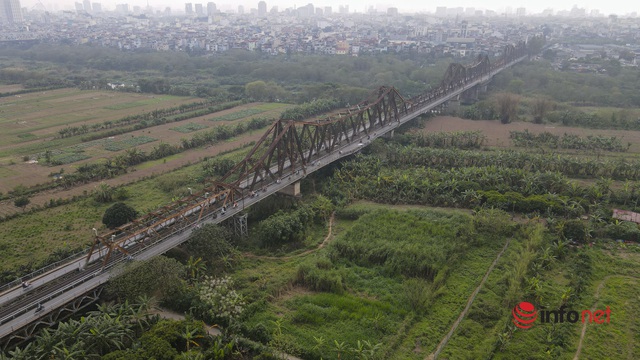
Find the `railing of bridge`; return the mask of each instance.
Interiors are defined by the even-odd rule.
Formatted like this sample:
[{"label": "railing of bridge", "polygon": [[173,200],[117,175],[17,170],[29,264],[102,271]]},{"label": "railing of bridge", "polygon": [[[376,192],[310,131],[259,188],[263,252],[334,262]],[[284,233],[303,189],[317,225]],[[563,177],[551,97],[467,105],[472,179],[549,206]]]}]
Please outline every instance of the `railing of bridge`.
[{"label": "railing of bridge", "polygon": [[85,256],[89,252],[90,248],[88,247],[83,250],[70,255],[63,259],[47,265],[32,272],[24,275],[20,276],[15,280],[0,286],[0,294],[7,290],[21,285],[22,281],[30,280],[44,274],[65,264],[72,262],[77,259]]}]

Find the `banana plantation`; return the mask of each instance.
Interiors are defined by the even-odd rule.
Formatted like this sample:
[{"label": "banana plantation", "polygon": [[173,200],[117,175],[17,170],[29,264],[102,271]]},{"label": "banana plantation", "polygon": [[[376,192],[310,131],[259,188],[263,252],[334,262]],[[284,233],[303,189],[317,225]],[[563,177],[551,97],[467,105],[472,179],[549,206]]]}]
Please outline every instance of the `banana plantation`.
[{"label": "banana plantation", "polygon": [[577,135],[565,133],[561,136],[553,134],[549,132],[545,132],[538,134],[531,133],[526,129],[523,131],[511,131],[510,136],[515,146],[531,148],[540,147],[547,147],[555,149],[572,149],[598,151],[627,152],[632,143],[623,144],[621,139],[615,136],[610,137],[598,135],[589,135],[585,137],[581,137]]},{"label": "banana plantation", "polygon": [[412,146],[404,147],[389,145],[385,151],[385,156],[388,162],[408,166],[421,166],[442,169],[474,166],[478,167],[495,166],[502,168],[519,169],[530,172],[557,172],[571,178],[608,178],[624,181],[630,180],[635,181],[640,180],[640,161],[623,157],[611,158],[588,156],[577,156],[559,153],[538,153],[527,150],[505,150],[471,151],[452,148],[450,149],[420,148]]}]

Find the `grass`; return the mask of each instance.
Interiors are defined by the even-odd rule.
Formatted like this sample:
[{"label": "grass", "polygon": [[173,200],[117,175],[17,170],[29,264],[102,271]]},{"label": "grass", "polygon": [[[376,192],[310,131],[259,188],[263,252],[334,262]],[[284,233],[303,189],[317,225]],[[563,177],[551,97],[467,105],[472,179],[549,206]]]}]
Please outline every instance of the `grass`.
[{"label": "grass", "polygon": [[118,151],[131,148],[140,145],[145,144],[151,142],[157,141],[157,139],[151,137],[145,136],[141,136],[133,137],[134,136],[120,140],[108,142],[104,144],[104,148],[109,151]]},{"label": "grass", "polygon": [[[443,249],[467,239],[459,234],[470,226],[472,217],[462,212],[427,209],[404,209],[386,205],[382,211],[378,204],[360,203],[352,207],[364,214],[357,220],[337,220],[334,227],[338,234],[328,247],[308,255],[289,260],[245,262],[235,275],[248,297],[258,302],[272,299],[259,311],[254,313],[246,322],[248,328],[265,327],[274,345],[305,358],[335,359],[337,355],[335,340],[350,349],[356,348],[359,340],[381,345],[380,358],[423,359],[432,350],[462,309],[467,299],[499,251],[505,239],[483,237],[466,251],[466,246],[460,247],[457,255]],[[444,262],[457,271],[440,273],[439,287],[430,282],[417,281],[428,285],[433,292],[423,309],[413,308],[407,297],[407,285],[413,277],[402,274],[404,270],[397,271],[393,264],[410,262],[414,257]],[[326,281],[340,279],[345,291],[311,291],[306,283],[300,283],[299,274],[301,268],[305,268]],[[416,341],[424,343],[423,350],[414,353]],[[387,254],[386,261],[377,261],[379,252]],[[448,259],[438,260],[431,254],[440,254]],[[316,243],[326,235],[316,234]],[[275,323],[280,323],[281,335],[276,335],[278,327]],[[351,257],[350,253],[361,255]]]},{"label": "grass", "polygon": [[85,154],[79,153],[62,153],[64,154],[57,155],[52,157],[52,162],[53,162],[59,165],[63,165],[73,163],[79,161],[85,160],[90,158],[92,157]]},{"label": "grass", "polygon": [[136,169],[140,170],[148,168],[151,168],[156,166],[185,156],[185,154],[183,153],[179,153],[177,154],[171,155],[163,158],[155,160],[147,161],[141,164],[135,166]]},{"label": "grass", "polygon": [[278,103],[263,103],[258,106],[258,109],[265,111],[278,110],[283,110],[286,108],[292,106],[288,104]]},{"label": "grass", "polygon": [[0,136],[0,144],[17,144],[13,147],[7,148],[0,153],[0,157],[15,155],[23,155],[42,151],[59,146],[68,146],[76,144],[81,140],[78,136],[70,139],[56,139],[51,143],[28,144],[24,147],[18,144],[32,137],[25,138],[23,134],[30,133],[38,138],[44,138],[56,135],[58,130],[62,126],[76,126],[82,124],[100,123],[109,120],[116,120],[135,113],[150,111],[161,107],[165,108],[193,102],[194,98],[190,97],[163,96],[140,94],[130,94],[117,92],[70,89],[55,90],[25,94],[20,97],[14,97],[6,98],[2,106],[3,111],[0,123],[5,130]]},{"label": "grass", "polygon": [[194,123],[188,123],[190,124],[186,124],[176,127],[170,129],[181,133],[188,133],[199,130],[207,128],[207,126],[202,124]]},{"label": "grass", "polygon": [[17,137],[26,141],[27,140],[31,140],[35,138],[37,138],[37,136],[31,133],[21,133],[23,134],[18,134]]},{"label": "grass", "polygon": [[0,166],[0,178],[14,175],[15,173],[14,171],[6,167],[2,166]]},{"label": "grass", "polygon": [[[433,304],[425,316],[417,318],[415,324],[409,331],[406,337],[392,358],[397,359],[424,359],[436,349],[436,347],[449,330],[450,327],[464,308],[469,296],[478,285],[484,274],[501,249],[500,244],[496,243],[491,245],[479,247],[469,250],[464,259],[457,265],[444,286],[446,290]],[[473,343],[465,343],[463,352],[466,358],[481,358],[468,354]],[[476,338],[485,339],[488,334],[483,325],[483,330],[475,332]],[[454,337],[450,344],[444,349],[455,348],[456,338]],[[497,268],[492,273],[494,277],[504,275]],[[494,304],[490,311],[501,311],[501,307]],[[467,325],[463,322],[462,329]],[[501,299],[496,299],[499,303]]]},{"label": "grass", "polygon": [[105,106],[102,108],[109,110],[120,110],[133,108],[148,105],[160,103],[173,98],[172,96],[166,96],[168,95],[160,96],[157,95],[147,99],[130,102],[113,105]]},{"label": "grass", "polygon": [[265,112],[267,110],[263,110],[256,108],[251,108],[249,109],[245,109],[219,116],[208,119],[210,121],[232,121],[244,118]]}]

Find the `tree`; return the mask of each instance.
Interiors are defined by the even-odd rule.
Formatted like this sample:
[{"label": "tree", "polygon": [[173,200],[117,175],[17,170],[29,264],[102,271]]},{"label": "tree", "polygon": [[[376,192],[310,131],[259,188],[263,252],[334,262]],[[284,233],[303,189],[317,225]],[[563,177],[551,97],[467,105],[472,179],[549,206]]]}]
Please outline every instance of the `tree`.
[{"label": "tree", "polygon": [[195,280],[201,276],[199,275],[206,271],[206,264],[201,257],[195,258],[192,256],[190,256],[185,266],[189,277],[191,280]]},{"label": "tree", "polygon": [[504,124],[510,123],[516,117],[519,100],[515,95],[508,93],[500,93],[496,98],[497,103],[500,115],[501,122]]},{"label": "tree", "polygon": [[158,256],[148,260],[132,262],[121,274],[110,280],[106,289],[109,294],[115,296],[120,299],[127,299],[134,302],[142,296],[152,294],[160,301],[164,300],[169,294],[174,294],[182,287],[182,279],[185,275],[185,267],[176,260],[162,256]]},{"label": "tree", "polygon": [[223,268],[224,264],[220,261],[223,256],[234,256],[237,252],[230,242],[231,238],[231,233],[226,228],[213,224],[206,224],[201,228],[194,231],[190,239],[185,245],[186,251],[197,259],[202,255],[202,262],[207,262],[213,268]]},{"label": "tree", "polygon": [[14,200],[14,206],[21,208],[23,208],[22,209],[24,213],[26,206],[30,204],[30,199],[26,196],[20,196]]},{"label": "tree", "polygon": [[534,100],[532,108],[533,117],[534,117],[533,121],[537,124],[541,124],[544,117],[551,107],[551,103],[547,99],[538,97]]},{"label": "tree", "polygon": [[255,81],[249,83],[245,85],[245,93],[247,97],[257,100],[260,100],[268,96],[267,85],[264,81]]},{"label": "tree", "polygon": [[609,75],[614,77],[620,74],[620,73],[622,69],[620,61],[617,59],[610,59],[608,63],[605,63],[605,68],[608,74]]},{"label": "tree", "polygon": [[95,188],[94,193],[94,199],[98,202],[102,203],[106,203],[112,201],[114,190],[110,185],[104,182],[102,182]]},{"label": "tree", "polygon": [[136,210],[129,206],[121,202],[118,202],[106,210],[103,216],[102,221],[108,228],[113,229],[125,224],[135,219],[138,214]]}]

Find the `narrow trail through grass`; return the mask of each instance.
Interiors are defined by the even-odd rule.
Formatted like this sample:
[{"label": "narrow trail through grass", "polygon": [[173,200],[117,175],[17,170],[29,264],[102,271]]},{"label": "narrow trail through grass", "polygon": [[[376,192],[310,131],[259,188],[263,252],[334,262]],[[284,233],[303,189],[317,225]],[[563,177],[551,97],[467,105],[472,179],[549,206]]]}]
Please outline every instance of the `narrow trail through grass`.
[{"label": "narrow trail through grass", "polygon": [[425,360],[436,360],[441,352],[447,344],[449,340],[453,335],[459,325],[466,315],[470,309],[473,302],[494,268],[500,258],[506,250],[511,242],[511,238],[509,238],[500,252],[496,257],[487,270],[479,285],[476,288],[469,298],[467,302],[465,307],[456,320],[452,325],[448,333],[441,341],[436,348],[436,350],[425,358]]},{"label": "narrow trail through grass", "polygon": [[[604,286],[607,280],[613,277],[620,277],[630,279],[636,281],[639,279],[631,276],[617,275],[608,275],[602,279],[597,288],[594,295],[595,299],[590,311],[594,312],[599,301],[600,292]],[[583,322],[583,324],[579,341],[576,352],[572,360],[579,360],[583,345],[583,341],[586,334],[587,326],[588,322]]]}]

